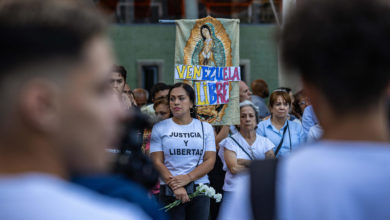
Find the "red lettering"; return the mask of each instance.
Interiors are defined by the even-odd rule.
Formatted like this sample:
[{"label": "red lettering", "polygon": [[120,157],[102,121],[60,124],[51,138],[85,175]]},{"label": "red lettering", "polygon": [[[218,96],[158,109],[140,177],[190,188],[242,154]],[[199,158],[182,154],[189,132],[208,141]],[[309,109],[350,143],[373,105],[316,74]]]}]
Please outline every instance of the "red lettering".
[{"label": "red lettering", "polygon": [[224,91],[224,98],[225,96],[224,101],[225,101],[224,104],[228,103],[229,101],[229,96],[230,96],[228,92],[229,90],[229,82],[227,81],[225,82],[224,83],[224,87],[223,85]]},{"label": "red lettering", "polygon": [[224,92],[225,88],[222,82],[216,82],[217,102],[219,104],[225,103],[226,102],[225,99],[225,95],[226,93]]},{"label": "red lettering", "polygon": [[234,74],[232,80],[234,81],[235,80],[239,81],[240,79],[239,71],[238,67],[235,67],[234,70]]},{"label": "red lettering", "polygon": [[227,69],[231,69],[228,67],[224,67],[223,72],[223,80],[228,80],[229,75],[228,77],[229,72],[228,74]]}]

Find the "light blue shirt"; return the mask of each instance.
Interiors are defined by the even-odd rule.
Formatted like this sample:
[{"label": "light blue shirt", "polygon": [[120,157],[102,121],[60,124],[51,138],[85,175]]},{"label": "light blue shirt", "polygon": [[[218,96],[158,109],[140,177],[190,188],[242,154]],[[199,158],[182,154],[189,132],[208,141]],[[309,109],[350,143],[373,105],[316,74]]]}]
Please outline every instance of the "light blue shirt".
[{"label": "light blue shirt", "polygon": [[318,124],[318,120],[313,110],[312,105],[306,107],[302,116],[302,126],[306,137],[309,132],[310,128],[315,125]]},{"label": "light blue shirt", "polygon": [[288,124],[288,128],[285,133],[282,145],[277,156],[277,157],[281,157],[286,156],[292,151],[297,148],[300,144],[304,143],[305,138],[302,127],[299,123],[292,121],[286,120],[284,126],[279,130],[274,127],[271,122],[271,118],[260,122],[256,131],[258,134],[267,138],[275,145],[274,151],[276,151],[277,147],[279,144],[283,135],[284,130]]},{"label": "light blue shirt", "polygon": [[0,175],[0,219],[15,220],[33,219],[46,220],[70,220],[84,220],[88,219],[99,220],[113,219],[118,220],[138,220],[150,219],[138,206],[119,200],[100,195],[83,187],[64,181],[56,177],[40,173],[27,173],[23,174],[10,176],[4,175]]},{"label": "light blue shirt", "polygon": [[323,135],[323,131],[320,125],[318,124],[315,125],[311,127],[307,136],[307,143],[312,143],[318,141],[322,136]]},{"label": "light blue shirt", "polygon": [[[322,141],[303,147],[290,156],[279,161],[276,180],[276,209],[277,219],[287,220],[304,219],[345,220],[364,220],[368,219],[383,220],[390,219],[390,211],[389,207],[390,201],[390,144],[367,142],[341,142]],[[253,219],[249,178],[247,177],[236,184],[236,188],[230,200],[222,205],[219,219],[228,220],[246,220]]]},{"label": "light blue shirt", "polygon": [[259,110],[258,115],[259,118],[264,118],[270,115],[269,109],[268,108],[265,102],[264,98],[261,97],[256,95],[252,95],[251,98],[252,102],[257,106]]}]

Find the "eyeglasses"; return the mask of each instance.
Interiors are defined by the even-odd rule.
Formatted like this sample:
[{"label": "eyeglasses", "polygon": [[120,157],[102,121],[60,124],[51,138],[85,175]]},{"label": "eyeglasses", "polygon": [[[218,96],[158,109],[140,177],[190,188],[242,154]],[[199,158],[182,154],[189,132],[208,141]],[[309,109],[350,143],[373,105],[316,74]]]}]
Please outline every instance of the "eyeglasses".
[{"label": "eyeglasses", "polygon": [[298,104],[300,105],[306,105],[306,103],[307,102],[303,101]]}]

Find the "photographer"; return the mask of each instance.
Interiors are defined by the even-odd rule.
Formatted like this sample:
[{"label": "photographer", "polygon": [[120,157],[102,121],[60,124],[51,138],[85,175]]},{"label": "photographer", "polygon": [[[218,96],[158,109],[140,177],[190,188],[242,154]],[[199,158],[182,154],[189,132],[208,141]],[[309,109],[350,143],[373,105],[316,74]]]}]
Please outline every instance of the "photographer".
[{"label": "photographer", "polygon": [[101,174],[108,170],[111,157],[105,152],[105,147],[116,140],[120,130],[120,123],[124,120],[126,115],[118,100],[108,85],[107,75],[112,65],[113,58],[106,33],[106,25],[102,15],[98,13],[83,1],[41,0],[1,0],[0,5],[0,26],[1,32],[0,49],[0,94],[1,98],[0,111],[0,219],[38,219],[42,220],[57,219],[61,220],[70,219],[150,219],[137,206],[102,196],[70,182],[70,177],[74,175],[84,175]]}]

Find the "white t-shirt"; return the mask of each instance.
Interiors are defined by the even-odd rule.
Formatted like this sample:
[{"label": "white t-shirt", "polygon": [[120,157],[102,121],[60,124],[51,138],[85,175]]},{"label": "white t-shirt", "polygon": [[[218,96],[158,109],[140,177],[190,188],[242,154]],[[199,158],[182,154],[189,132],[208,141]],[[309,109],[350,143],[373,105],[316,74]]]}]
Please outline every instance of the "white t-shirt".
[{"label": "white t-shirt", "polygon": [[[199,165],[203,163],[203,159],[204,155],[203,150],[203,138],[201,122],[197,119],[193,119],[192,122],[186,125],[181,125],[177,124],[170,118],[157,123],[153,128],[152,131],[150,146],[150,153],[162,151],[164,152],[164,164],[171,173],[174,176],[187,174],[194,170],[199,160]],[[202,122],[204,131],[204,151],[216,151],[215,142],[214,131],[211,125],[206,122]],[[209,183],[208,176],[206,175],[195,181],[195,184],[204,183]],[[165,184],[161,179],[160,184]]]},{"label": "white t-shirt", "polygon": [[237,159],[243,159],[250,160],[249,156],[231,139],[234,138],[241,146],[252,158],[257,159],[265,159],[265,153],[272,149],[276,147],[269,139],[256,134],[256,139],[254,143],[250,146],[239,132],[229,137],[226,138],[219,143],[220,149],[218,154],[223,162],[223,169],[226,171],[224,184],[223,189],[225,191],[233,191],[235,185],[239,179],[248,174],[246,173],[240,173],[235,175],[231,173],[227,167],[226,163],[224,159],[224,150],[225,148],[236,153]]},{"label": "white t-shirt", "polygon": [[[386,220],[390,218],[390,211],[389,207],[390,201],[390,144],[384,143],[349,141],[320,141],[301,148],[286,158],[280,159],[277,171],[276,202],[277,219],[287,220],[292,219],[307,219],[342,220],[346,219],[361,220],[369,219]],[[237,219],[244,220],[253,218],[251,205],[249,177],[238,183],[231,200],[222,206],[219,219],[228,220],[233,220]]]},{"label": "white t-shirt", "polygon": [[35,219],[44,220],[70,220],[83,220],[87,219],[102,220],[110,219],[121,220],[150,219],[139,207],[126,202],[100,195],[94,192],[79,186],[45,174],[32,173],[23,175],[7,176],[0,176],[0,219],[15,220]]}]

